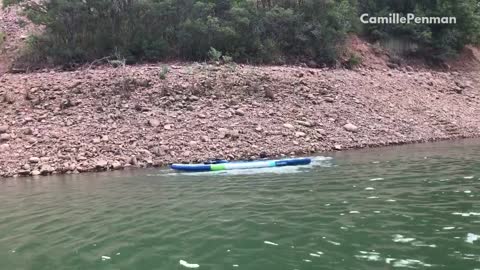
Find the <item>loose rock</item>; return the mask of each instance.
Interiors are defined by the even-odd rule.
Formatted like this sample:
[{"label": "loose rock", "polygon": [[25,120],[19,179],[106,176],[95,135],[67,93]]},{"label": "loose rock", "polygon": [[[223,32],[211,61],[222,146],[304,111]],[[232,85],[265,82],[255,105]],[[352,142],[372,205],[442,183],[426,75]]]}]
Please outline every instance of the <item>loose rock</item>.
[{"label": "loose rock", "polygon": [[11,139],[11,135],[9,134],[3,133],[5,134],[0,134],[0,142],[3,141],[7,141]]},{"label": "loose rock", "polygon": [[295,128],[292,124],[286,123],[283,125],[285,128],[291,129],[295,129]]},{"label": "loose rock", "polygon": [[35,164],[40,162],[40,158],[36,157],[31,157],[30,159],[29,157],[29,162],[32,163],[34,163]]},{"label": "loose rock", "polygon": [[107,161],[103,160],[98,160],[96,163],[95,167],[100,170],[104,170],[107,169],[108,163]]},{"label": "loose rock", "polygon": [[149,118],[148,123],[151,127],[158,127],[160,125],[160,121],[156,119],[150,119]]},{"label": "loose rock", "polygon": [[10,145],[8,144],[1,144],[0,147],[0,153],[8,151],[10,149]]},{"label": "loose rock", "polygon": [[56,170],[53,167],[47,164],[45,164],[41,166],[40,170],[40,174],[45,175],[47,175],[52,173]]},{"label": "loose rock", "polygon": [[329,103],[334,103],[335,101],[335,99],[331,97],[325,97],[325,99],[324,100]]},{"label": "loose rock", "polygon": [[350,123],[347,123],[347,124],[343,126],[345,130],[349,131],[350,132],[356,132],[358,131],[358,127]]},{"label": "loose rock", "polygon": [[122,164],[118,161],[114,161],[112,164],[112,169],[115,170],[119,170],[123,168]]},{"label": "loose rock", "polygon": [[299,132],[295,132],[295,137],[302,137],[306,136],[306,133],[298,131]]},{"label": "loose rock", "polygon": [[9,127],[6,125],[1,125],[0,128],[0,134],[5,133],[8,131]]}]

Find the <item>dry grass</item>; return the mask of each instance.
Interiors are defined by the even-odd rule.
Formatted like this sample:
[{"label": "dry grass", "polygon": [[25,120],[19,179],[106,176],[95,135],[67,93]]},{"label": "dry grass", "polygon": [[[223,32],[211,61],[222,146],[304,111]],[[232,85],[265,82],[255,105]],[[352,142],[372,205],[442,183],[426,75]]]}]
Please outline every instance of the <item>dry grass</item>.
[{"label": "dry grass", "polygon": [[2,32],[0,32],[0,46],[1,48],[6,38],[6,34]]}]

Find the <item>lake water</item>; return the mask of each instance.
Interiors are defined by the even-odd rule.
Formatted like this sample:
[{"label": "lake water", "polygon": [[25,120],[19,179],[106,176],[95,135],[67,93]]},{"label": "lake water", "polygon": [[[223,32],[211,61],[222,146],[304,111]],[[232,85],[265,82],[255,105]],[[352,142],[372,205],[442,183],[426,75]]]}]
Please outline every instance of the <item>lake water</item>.
[{"label": "lake water", "polygon": [[111,173],[0,180],[0,269],[49,269],[135,269],[139,270],[162,269],[257,269],[262,270],[353,269],[437,269],[480,270],[480,141],[474,140],[323,154],[334,159],[317,157],[313,165],[226,173],[177,174],[167,170],[136,170]]}]

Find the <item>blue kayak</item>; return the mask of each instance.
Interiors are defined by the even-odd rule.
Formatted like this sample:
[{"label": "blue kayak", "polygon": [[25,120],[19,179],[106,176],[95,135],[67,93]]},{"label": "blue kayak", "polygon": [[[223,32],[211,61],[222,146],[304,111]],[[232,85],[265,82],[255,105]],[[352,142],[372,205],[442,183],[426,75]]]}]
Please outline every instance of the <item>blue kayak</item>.
[{"label": "blue kayak", "polygon": [[187,172],[198,172],[217,171],[230,170],[247,169],[262,168],[277,167],[290,166],[307,165],[311,163],[311,158],[292,158],[290,159],[268,160],[245,161],[225,162],[221,162],[217,164],[206,163],[198,164],[172,164],[171,168],[175,170]]}]

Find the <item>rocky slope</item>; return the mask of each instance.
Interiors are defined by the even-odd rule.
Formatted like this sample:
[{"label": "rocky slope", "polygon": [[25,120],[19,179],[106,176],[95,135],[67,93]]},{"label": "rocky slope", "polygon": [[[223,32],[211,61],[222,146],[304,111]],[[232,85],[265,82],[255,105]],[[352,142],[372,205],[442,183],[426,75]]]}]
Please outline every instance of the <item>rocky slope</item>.
[{"label": "rocky slope", "polygon": [[363,69],[355,71],[300,68],[296,67],[261,67],[228,65],[170,64],[168,73],[163,65],[78,70],[74,72],[50,72],[27,74],[4,74],[0,79],[0,175],[5,176],[67,173],[124,168],[130,166],[159,166],[174,162],[194,162],[217,157],[233,159],[250,158],[263,151],[273,156],[308,154],[322,151],[478,136],[480,132],[480,96],[476,83],[467,73],[420,71],[409,69],[375,70]]}]

